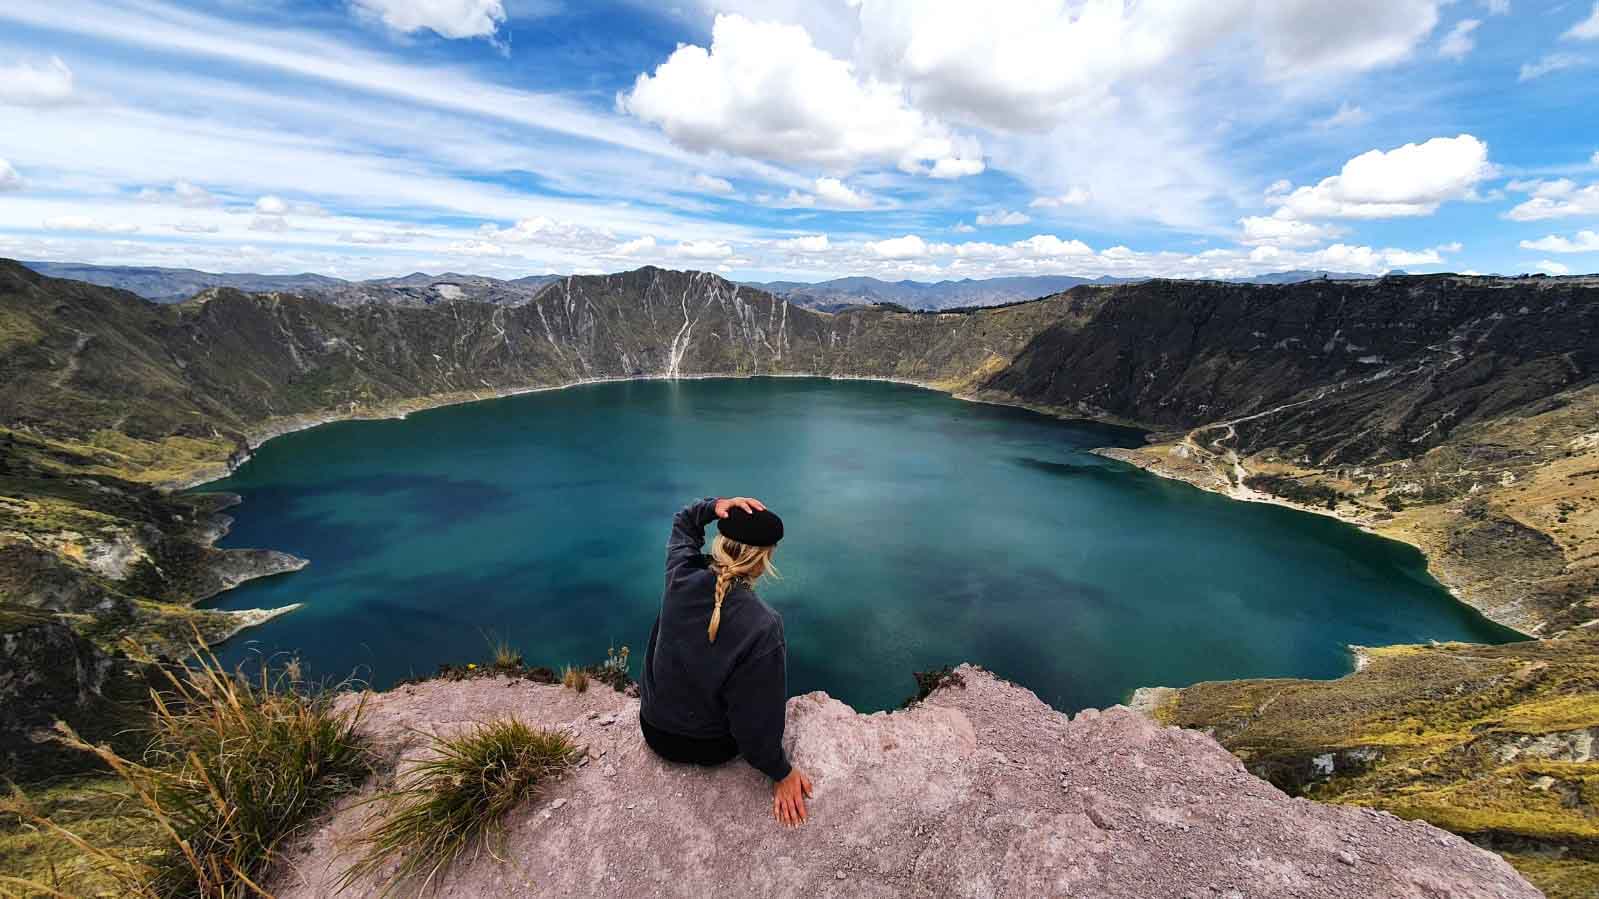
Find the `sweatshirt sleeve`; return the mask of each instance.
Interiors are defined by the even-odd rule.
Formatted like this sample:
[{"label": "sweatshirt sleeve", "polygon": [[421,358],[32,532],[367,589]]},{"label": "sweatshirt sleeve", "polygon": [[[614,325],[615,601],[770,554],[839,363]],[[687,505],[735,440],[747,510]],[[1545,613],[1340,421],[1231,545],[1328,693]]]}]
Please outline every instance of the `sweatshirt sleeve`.
[{"label": "sweatshirt sleeve", "polygon": [[674,518],[667,548],[667,570],[669,578],[674,570],[685,562],[701,554],[704,543],[706,526],[715,519],[715,498],[709,497],[684,507]]},{"label": "sweatshirt sleeve", "polygon": [[751,765],[775,781],[783,780],[792,771],[781,746],[785,725],[786,691],[786,646],[779,640],[774,646],[740,665],[731,675],[725,695],[731,731],[741,754]]}]

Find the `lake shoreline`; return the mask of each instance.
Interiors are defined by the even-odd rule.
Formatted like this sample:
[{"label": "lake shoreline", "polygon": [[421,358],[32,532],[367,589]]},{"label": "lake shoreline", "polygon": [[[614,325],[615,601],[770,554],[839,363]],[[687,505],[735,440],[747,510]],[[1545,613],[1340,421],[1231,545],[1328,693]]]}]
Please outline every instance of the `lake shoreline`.
[{"label": "lake shoreline", "polygon": [[[1087,450],[1096,455],[1128,464],[1152,475],[1181,482],[1238,501],[1263,503],[1329,517],[1368,533],[1411,546],[1424,556],[1430,576],[1457,601],[1496,623],[1528,638],[1539,638],[1487,613],[1471,601],[1458,588],[1439,579],[1425,548],[1410,540],[1381,531],[1362,518],[1338,510],[1310,507],[1246,488],[1241,490],[1209,470],[1208,478],[1164,464],[1146,451],[1156,446],[1149,437],[1162,429],[1105,415],[1032,404],[1001,394],[964,392],[952,384],[890,377],[783,372],[746,374],[711,373],[591,378],[555,384],[429,395],[396,401],[374,408],[357,408],[271,420],[244,435],[249,449],[194,477],[161,485],[165,490],[189,491],[229,476],[252,457],[254,451],[275,438],[338,422],[402,420],[417,412],[591,385],[635,382],[771,378],[882,382],[928,390],[962,401],[1020,409],[1051,418],[1144,431],[1142,448],[1103,447]],[[298,604],[291,608],[237,610],[246,620],[229,637],[298,608]],[[221,591],[194,605],[199,609],[227,591]],[[223,538],[226,532],[213,534],[208,546]],[[270,577],[283,571],[266,571],[258,577]]]}]

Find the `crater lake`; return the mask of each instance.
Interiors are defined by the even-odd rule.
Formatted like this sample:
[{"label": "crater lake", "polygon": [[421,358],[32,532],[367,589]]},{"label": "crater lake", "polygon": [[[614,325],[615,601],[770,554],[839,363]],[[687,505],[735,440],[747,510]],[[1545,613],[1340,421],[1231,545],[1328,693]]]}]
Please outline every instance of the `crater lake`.
[{"label": "crater lake", "polygon": [[821,689],[863,710],[895,707],[915,690],[911,672],[970,660],[1030,688],[1063,711],[1118,703],[1135,687],[1261,676],[1336,677],[1352,669],[1349,646],[1451,640],[1500,643],[1518,637],[1459,602],[1427,574],[1420,552],[1326,517],[1223,498],[1089,453],[1093,447],[1138,445],[1138,432],[962,400],[894,383],[788,378],[608,382],[437,409],[399,420],[338,422],[271,440],[230,477],[199,488],[244,496],[223,546],[277,548],[311,560],[304,570],[248,583],[215,599],[212,608],[304,607],[243,633],[221,647],[227,664],[297,655],[309,675],[335,680],[353,675],[379,688],[453,664],[487,661],[491,636],[521,649],[531,665],[593,664],[612,646],[631,646],[635,677],[660,600],[666,542],[673,513],[699,497],[742,494],[760,497],[784,518],[787,535],[775,557],[783,578],[763,580],[757,591],[785,617],[791,695]]}]

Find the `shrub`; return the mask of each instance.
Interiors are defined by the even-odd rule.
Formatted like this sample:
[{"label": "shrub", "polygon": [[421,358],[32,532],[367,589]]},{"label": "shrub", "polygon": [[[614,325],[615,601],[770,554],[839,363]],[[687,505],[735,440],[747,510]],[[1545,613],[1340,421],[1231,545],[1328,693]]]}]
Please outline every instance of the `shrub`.
[{"label": "shrub", "polygon": [[583,669],[571,666],[567,666],[564,670],[562,680],[564,686],[578,693],[582,693],[586,691],[589,685],[589,676]]},{"label": "shrub", "polygon": [[589,672],[594,678],[620,692],[625,690],[633,683],[630,673],[630,649],[625,645],[619,648],[609,647],[607,651],[607,658],[602,662],[592,667]]},{"label": "shrub", "polygon": [[498,833],[505,815],[520,803],[536,796],[542,787],[576,761],[579,750],[564,733],[534,729],[512,718],[479,725],[461,736],[433,738],[431,755],[417,762],[394,791],[381,798],[390,804],[377,826],[360,839],[366,851],[341,877],[341,889],[397,860],[398,869],[386,877],[385,896],[403,882],[422,876],[421,890],[437,885],[436,879],[469,850],[480,851],[489,837]]},{"label": "shrub", "polygon": [[492,664],[494,668],[504,671],[509,670],[517,670],[523,668],[525,663],[523,654],[503,639],[495,637],[490,640],[492,652]]},{"label": "shrub", "polygon": [[36,811],[18,791],[3,805],[3,809],[70,842],[119,884],[120,894],[141,897],[206,897],[212,899],[264,894],[257,879],[275,857],[276,847],[334,799],[355,789],[372,772],[372,756],[357,730],[361,710],[334,711],[331,692],[310,693],[281,675],[270,676],[264,664],[259,681],[228,675],[201,640],[193,661],[165,671],[172,689],[152,692],[154,738],[142,761],[128,760],[107,746],[88,745],[64,725],[58,726],[66,744],[95,754],[130,786],[140,812],[158,835],[152,851],[138,853],[93,845]]}]

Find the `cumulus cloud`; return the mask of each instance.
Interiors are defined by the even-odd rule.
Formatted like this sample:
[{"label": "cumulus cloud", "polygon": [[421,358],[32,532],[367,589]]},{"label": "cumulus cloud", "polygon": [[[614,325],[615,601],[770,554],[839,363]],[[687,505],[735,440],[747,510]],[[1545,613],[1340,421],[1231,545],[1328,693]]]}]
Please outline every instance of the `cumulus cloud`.
[{"label": "cumulus cloud", "polygon": [[220,232],[220,227],[214,224],[197,222],[180,222],[171,226],[177,231],[183,233],[199,234],[216,233]]},{"label": "cumulus cloud", "polygon": [[1515,221],[1535,221],[1583,215],[1599,215],[1599,182],[1579,188],[1575,182],[1569,179],[1513,181],[1507,186],[1511,190],[1529,194],[1530,199],[1514,207],[1505,215]]},{"label": "cumulus cloud", "polygon": [[1570,269],[1567,265],[1554,261],[1545,259],[1536,263],[1537,270],[1553,275],[1566,275],[1570,273]]},{"label": "cumulus cloud", "polygon": [[502,0],[352,0],[353,7],[360,14],[376,19],[396,31],[411,33],[426,29],[446,38],[456,39],[492,36],[507,17]]},{"label": "cumulus cloud", "polygon": [[1596,1],[1589,16],[1571,28],[1562,35],[1562,39],[1573,40],[1594,40],[1599,39],[1599,2]]},{"label": "cumulus cloud", "polygon": [[730,194],[734,192],[734,188],[729,180],[701,173],[696,175],[693,180],[694,186],[701,190],[711,193],[722,194]]},{"label": "cumulus cloud", "polygon": [[713,240],[691,240],[680,242],[670,249],[670,255],[678,258],[696,260],[713,260],[724,259],[733,256],[733,251],[729,243]]},{"label": "cumulus cloud", "polygon": [[1440,43],[1438,52],[1442,56],[1457,60],[1464,59],[1475,47],[1474,31],[1482,24],[1480,20],[1472,19],[1465,19],[1458,22],[1447,34]]},{"label": "cumulus cloud", "polygon": [[1267,216],[1254,216],[1240,219],[1239,223],[1243,229],[1241,243],[1252,246],[1269,245],[1287,247],[1313,246],[1343,235],[1344,229],[1333,226]]},{"label": "cumulus cloud", "polygon": [[507,251],[498,244],[487,241],[476,240],[453,243],[445,247],[444,252],[451,255],[477,257],[494,257],[506,255]]},{"label": "cumulus cloud", "polygon": [[184,180],[176,181],[170,190],[153,187],[145,187],[138,192],[136,199],[144,202],[179,205],[191,208],[212,208],[220,205],[221,201],[205,188]]},{"label": "cumulus cloud", "polygon": [[355,230],[341,233],[339,242],[364,245],[380,245],[405,242],[410,235],[397,233],[367,230]]},{"label": "cumulus cloud", "polygon": [[989,227],[1010,226],[1017,226],[1026,224],[1031,221],[1031,217],[1019,211],[999,210],[992,213],[978,214],[975,219],[976,225]]},{"label": "cumulus cloud", "polygon": [[1571,238],[1556,235],[1552,235],[1536,240],[1524,240],[1520,242],[1520,248],[1557,253],[1599,253],[1599,231],[1584,230],[1578,232]]},{"label": "cumulus cloud", "polygon": [[1480,5],[1487,10],[1490,15],[1508,15],[1511,11],[1511,4],[1510,0],[1480,0]]},{"label": "cumulus cloud", "polygon": [[1472,135],[1463,134],[1453,138],[1434,138],[1421,144],[1407,144],[1389,151],[1371,150],[1348,161],[1339,174],[1286,193],[1278,189],[1267,199],[1280,205],[1275,217],[1298,220],[1325,218],[1378,219],[1432,214],[1443,202],[1469,197],[1478,183],[1494,175],[1486,144]]},{"label": "cumulus cloud", "polygon": [[870,252],[887,259],[902,259],[920,257],[928,254],[928,244],[918,235],[905,235],[900,237],[871,242],[865,245]]},{"label": "cumulus cloud", "polygon": [[616,238],[610,231],[553,219],[542,216],[520,219],[511,228],[501,228],[492,224],[481,225],[478,232],[481,239],[499,243],[530,244],[579,250],[597,250],[612,245]]},{"label": "cumulus cloud", "polygon": [[1056,208],[1085,205],[1089,200],[1091,195],[1086,189],[1079,187],[1072,187],[1065,192],[1057,195],[1035,197],[1029,204],[1029,208]]},{"label": "cumulus cloud", "polygon": [[26,185],[20,175],[10,162],[0,157],[0,192],[20,190]]},{"label": "cumulus cloud", "polygon": [[250,230],[271,233],[281,233],[287,231],[289,226],[285,217],[281,215],[265,214],[259,214],[253,217],[249,226]]},{"label": "cumulus cloud", "polygon": [[43,227],[49,230],[55,230],[123,234],[134,233],[140,230],[139,225],[128,223],[113,223],[103,222],[89,216],[75,215],[52,217],[43,222]]},{"label": "cumulus cloud", "polygon": [[57,106],[71,101],[74,91],[74,76],[67,64],[58,57],[51,57],[47,63],[39,65],[24,61],[0,67],[0,105],[39,107]]},{"label": "cumulus cloud", "polygon": [[955,136],[947,127],[908,104],[898,85],[859,78],[850,64],[814,46],[808,33],[799,26],[753,21],[738,15],[719,15],[714,23],[710,48],[683,44],[651,74],[640,74],[631,90],[618,96],[619,109],[658,126],[675,143],[698,152],[720,151],[779,162],[846,169],[870,162],[887,162],[905,170],[951,176],[981,172],[981,150],[974,139]]},{"label": "cumulus cloud", "polygon": [[655,237],[647,235],[618,244],[612,249],[611,254],[619,256],[631,256],[643,254],[654,251],[657,245]]},{"label": "cumulus cloud", "polygon": [[1313,0],[1180,0],[1159,4],[1095,0],[1085,3],[1043,0],[1011,4],[1000,15],[985,5],[953,0],[859,0],[860,49],[871,72],[882,79],[904,83],[917,105],[931,112],[996,130],[1045,130],[1073,111],[1103,104],[1125,82],[1210,49],[1241,33],[1252,44],[1270,77],[1284,79],[1303,75],[1365,70],[1403,60],[1436,27],[1440,0],[1349,0],[1335,5]]},{"label": "cumulus cloud", "polygon": [[830,246],[829,238],[824,234],[806,235],[777,241],[775,245],[779,248],[794,251],[808,253],[819,253],[826,252]]},{"label": "cumulus cloud", "polygon": [[254,207],[256,212],[265,215],[285,215],[288,211],[288,203],[280,197],[273,195],[265,195],[258,198]]}]

